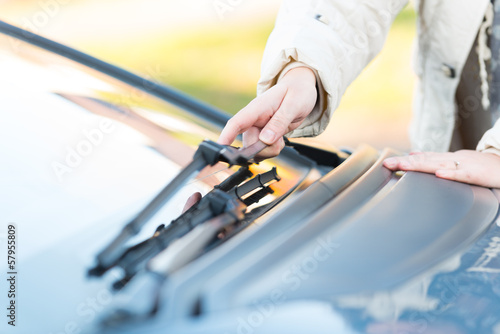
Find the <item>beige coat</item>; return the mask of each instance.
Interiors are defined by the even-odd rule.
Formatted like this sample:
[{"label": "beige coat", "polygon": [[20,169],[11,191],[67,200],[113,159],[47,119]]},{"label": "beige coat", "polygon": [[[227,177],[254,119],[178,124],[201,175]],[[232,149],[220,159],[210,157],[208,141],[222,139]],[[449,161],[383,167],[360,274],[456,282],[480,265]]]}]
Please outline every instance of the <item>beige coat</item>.
[{"label": "beige coat", "polygon": [[[340,99],[347,87],[382,48],[393,20],[409,0],[284,0],[273,31],[268,41],[263,58],[261,78],[258,85],[258,94],[264,92],[277,82],[280,76],[299,62],[307,65],[315,71],[318,81],[320,102],[298,130],[292,131],[291,136],[314,136],[320,134],[326,127],[334,110],[338,107]],[[489,0],[421,0],[414,3],[419,16],[414,69],[419,78],[414,99],[414,118],[410,132],[413,149],[443,152],[449,149],[454,127],[456,110],[455,93],[462,70],[487,10]],[[483,150],[487,149],[498,154],[500,147],[500,121],[486,133],[477,148]]]}]

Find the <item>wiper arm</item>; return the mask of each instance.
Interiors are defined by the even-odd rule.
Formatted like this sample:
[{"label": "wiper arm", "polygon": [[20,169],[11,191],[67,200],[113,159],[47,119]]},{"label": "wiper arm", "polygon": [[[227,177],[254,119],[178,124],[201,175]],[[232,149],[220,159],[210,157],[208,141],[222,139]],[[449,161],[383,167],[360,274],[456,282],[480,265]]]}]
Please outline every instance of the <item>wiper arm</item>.
[{"label": "wiper arm", "polygon": [[219,162],[225,162],[231,165],[247,166],[255,162],[254,157],[267,146],[264,142],[259,141],[248,147],[239,149],[229,146],[221,145],[209,140],[205,140],[199,146],[194,155],[192,162],[182,170],[140,213],[125,226],[117,237],[102,251],[97,256],[97,265],[88,271],[89,276],[101,276],[120,258],[125,250],[125,245],[128,240],[138,233],[151,217],[167,202],[168,202],[187,181],[208,165],[212,166]]},{"label": "wiper arm", "polygon": [[[119,259],[111,265],[121,267],[125,273],[124,277],[112,286],[116,289],[120,289],[139,271],[145,268],[148,261],[157,255],[170,245],[175,240],[185,235],[190,231],[209,220],[222,214],[228,212],[235,212],[235,207],[239,207],[240,211],[253,204],[258,202],[267,195],[273,192],[269,185],[272,183],[280,180],[275,167],[268,172],[258,175],[242,185],[233,187],[227,193],[217,188],[209,193],[196,204],[176,219],[171,222],[168,226],[158,228],[153,237],[127,249]],[[230,180],[238,179],[237,173],[247,168],[242,168],[237,172],[227,179]]]},{"label": "wiper arm", "polygon": [[[280,180],[275,167],[268,172],[260,174],[244,183],[233,187],[226,192],[216,189],[206,195],[203,199],[165,227],[160,225],[153,237],[129,249],[116,265],[124,269],[126,276],[121,280],[115,283],[114,287],[122,287],[130,281],[140,269],[141,271],[122,296],[128,300],[135,300],[139,298],[142,302],[131,305],[125,309],[119,308],[112,311],[103,318],[101,322],[102,326],[122,326],[132,322],[148,319],[155,314],[161,306],[161,289],[169,276],[203,254],[206,250],[219,236],[221,232],[234,228],[246,218],[245,210],[247,206],[257,202],[272,191],[268,186],[272,183]],[[222,211],[213,212],[214,207],[207,207],[212,198],[228,198]],[[241,168],[237,173],[233,174],[233,180],[225,180],[223,188],[227,189],[228,185],[236,183],[240,176],[246,174],[245,168]],[[210,219],[206,219],[210,210],[213,215]],[[220,201],[215,200],[216,207]]]}]

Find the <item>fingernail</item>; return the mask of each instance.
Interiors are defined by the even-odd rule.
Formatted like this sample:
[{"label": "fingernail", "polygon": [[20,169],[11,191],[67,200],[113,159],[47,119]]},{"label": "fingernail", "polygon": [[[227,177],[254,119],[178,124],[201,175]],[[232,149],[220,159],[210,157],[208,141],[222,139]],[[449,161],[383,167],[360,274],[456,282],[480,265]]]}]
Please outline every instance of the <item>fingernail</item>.
[{"label": "fingernail", "polygon": [[260,133],[259,138],[260,140],[265,143],[269,145],[273,144],[276,140],[276,133],[270,130],[266,129],[265,129]]},{"label": "fingernail", "polygon": [[396,167],[397,163],[397,160],[394,158],[388,158],[384,160],[384,165],[389,168],[393,168]]}]

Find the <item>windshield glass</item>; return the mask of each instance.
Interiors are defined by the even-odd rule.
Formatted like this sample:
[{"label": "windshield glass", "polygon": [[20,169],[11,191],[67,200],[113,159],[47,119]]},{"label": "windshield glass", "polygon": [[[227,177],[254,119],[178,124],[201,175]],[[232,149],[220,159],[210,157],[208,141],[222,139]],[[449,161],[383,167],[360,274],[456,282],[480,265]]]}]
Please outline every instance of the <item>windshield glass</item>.
[{"label": "windshield glass", "polygon": [[[189,110],[183,109],[86,66],[11,37],[0,34],[0,71],[3,75],[0,85],[0,102],[2,106],[0,129],[3,138],[0,149],[7,162],[0,167],[0,172],[3,177],[3,190],[1,200],[5,205],[5,213],[14,221],[21,219],[32,221],[35,215],[41,234],[49,225],[58,230],[57,234],[42,240],[36,238],[36,233],[31,233],[27,238],[32,237],[33,252],[54,242],[91,225],[112,222],[120,226],[143,207],[185,166],[190,162],[197,147],[204,139],[216,140],[221,127]],[[170,201],[151,221],[143,233],[150,236],[158,224],[168,222],[179,215],[186,200],[193,192],[206,193],[236,170],[223,163],[204,170]],[[276,158],[251,167],[253,174],[266,172],[276,166],[282,181],[271,186],[275,192],[259,204],[266,203],[288,192],[300,183],[310,170],[310,165],[286,158]]]}]

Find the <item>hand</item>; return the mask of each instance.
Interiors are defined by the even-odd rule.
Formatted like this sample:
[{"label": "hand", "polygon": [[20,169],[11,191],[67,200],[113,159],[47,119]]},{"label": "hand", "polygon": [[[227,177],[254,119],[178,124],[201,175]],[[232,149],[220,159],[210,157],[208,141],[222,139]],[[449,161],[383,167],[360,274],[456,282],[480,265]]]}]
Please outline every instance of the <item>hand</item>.
[{"label": "hand", "polygon": [[187,199],[187,201],[184,206],[182,213],[184,213],[194,205],[200,201],[202,197],[201,193],[197,192],[196,192]]},{"label": "hand", "polygon": [[389,158],[384,161],[384,166],[394,171],[398,170],[407,171],[416,171],[435,174],[437,177],[491,188],[500,188],[500,157],[494,154],[481,152],[470,150],[461,150],[453,153],[434,153],[430,152],[422,153],[411,153],[410,156]]},{"label": "hand", "polygon": [[311,112],[316,102],[317,97],[315,73],[307,67],[298,67],[289,70],[277,84],[251,102],[228,121],[219,138],[218,143],[229,146],[239,134],[243,134],[243,143],[244,147],[248,146],[259,140],[269,145],[256,158],[263,159],[273,157],[278,155],[285,145],[283,138],[285,134],[297,128]]}]

